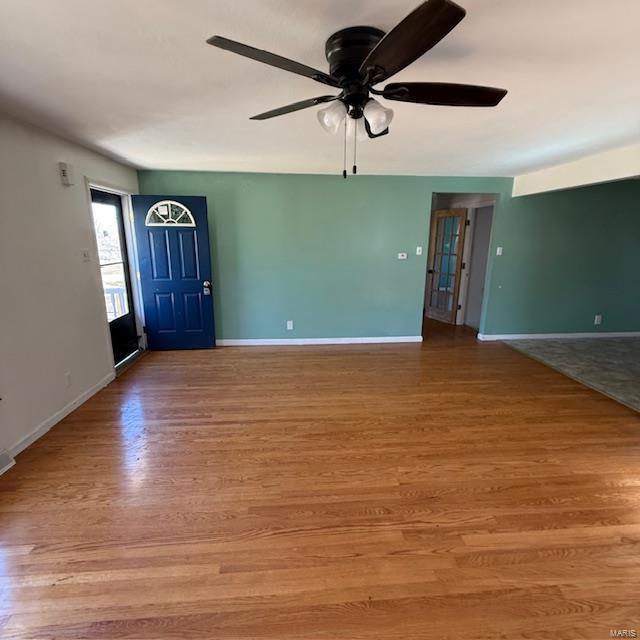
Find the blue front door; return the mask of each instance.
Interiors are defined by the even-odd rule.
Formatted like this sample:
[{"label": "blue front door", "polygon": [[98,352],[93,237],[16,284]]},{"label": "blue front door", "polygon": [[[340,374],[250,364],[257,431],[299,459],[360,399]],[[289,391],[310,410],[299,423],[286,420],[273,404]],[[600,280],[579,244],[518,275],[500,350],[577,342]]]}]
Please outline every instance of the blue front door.
[{"label": "blue front door", "polygon": [[213,308],[211,285],[211,266],[208,229],[206,198],[198,196],[156,196],[138,195],[132,197],[133,204],[139,268],[143,299],[148,348],[153,350],[210,348],[215,346]]}]

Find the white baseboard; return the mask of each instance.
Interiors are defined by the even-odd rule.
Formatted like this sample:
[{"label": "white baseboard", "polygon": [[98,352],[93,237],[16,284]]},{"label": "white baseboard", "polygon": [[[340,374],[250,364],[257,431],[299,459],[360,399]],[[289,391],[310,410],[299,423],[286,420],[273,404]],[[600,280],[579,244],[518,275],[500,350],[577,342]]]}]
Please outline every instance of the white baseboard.
[{"label": "white baseboard", "polygon": [[323,345],[356,344],[391,343],[413,343],[422,342],[422,336],[384,336],[380,337],[353,337],[331,338],[299,338],[277,339],[224,339],[215,341],[217,346],[268,346],[287,345],[291,346],[300,345]]},{"label": "white baseboard", "polygon": [[640,337],[640,332],[634,331],[626,332],[594,332],[572,333],[545,333],[523,334],[484,334],[478,333],[477,338],[482,341],[498,341],[521,340],[563,339],[605,338],[623,338]]},{"label": "white baseboard", "polygon": [[15,465],[15,461],[9,452],[3,449],[0,453],[0,475],[1,475]]},{"label": "white baseboard", "polygon": [[26,448],[46,433],[55,425],[95,394],[115,379],[115,372],[112,372],[97,383],[85,391],[58,411],[42,422],[32,431],[21,439],[8,450],[14,458]]}]

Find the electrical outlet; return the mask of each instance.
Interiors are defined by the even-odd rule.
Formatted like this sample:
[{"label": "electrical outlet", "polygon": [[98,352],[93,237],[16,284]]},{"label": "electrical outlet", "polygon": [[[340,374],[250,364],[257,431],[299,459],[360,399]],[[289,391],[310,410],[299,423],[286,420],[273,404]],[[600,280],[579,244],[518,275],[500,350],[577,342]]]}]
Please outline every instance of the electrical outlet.
[{"label": "electrical outlet", "polygon": [[91,259],[90,250],[85,248],[81,250],[82,261],[85,262],[90,262]]},{"label": "electrical outlet", "polygon": [[293,320],[287,320],[286,325],[286,329],[287,331],[291,331],[294,330],[294,324]]},{"label": "electrical outlet", "polygon": [[594,317],[594,325],[601,325],[602,323],[602,315],[600,314],[596,314]]},{"label": "electrical outlet", "polygon": [[399,260],[406,260],[407,258],[407,253],[405,252],[401,252],[397,254],[398,261]]},{"label": "electrical outlet", "polygon": [[71,387],[72,382],[71,377],[71,372],[66,372],[65,375],[65,380],[66,386],[67,388]]}]

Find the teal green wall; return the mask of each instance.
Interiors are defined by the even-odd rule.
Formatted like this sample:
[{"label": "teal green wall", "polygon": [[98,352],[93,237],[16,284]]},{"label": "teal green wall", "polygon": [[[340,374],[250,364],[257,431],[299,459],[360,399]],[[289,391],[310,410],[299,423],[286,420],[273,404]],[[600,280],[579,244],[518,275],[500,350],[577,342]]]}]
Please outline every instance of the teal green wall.
[{"label": "teal green wall", "polygon": [[[485,308],[484,333],[551,333],[599,331],[610,332],[640,330],[640,180],[629,180],[582,188],[510,199],[503,204],[496,221],[492,241],[492,259],[488,268],[489,302]],[[596,313],[603,314],[603,324],[597,327],[592,324]],[[496,246],[504,246],[503,257],[495,257]]]},{"label": "teal green wall", "polygon": [[[486,334],[640,330],[640,294],[638,287],[640,268],[640,180],[511,199],[511,178],[475,178],[358,176],[344,180],[339,176],[278,174],[141,171],[139,177],[141,194],[207,195],[213,260],[217,337],[223,339],[420,336],[430,209],[433,193],[496,193],[498,197],[493,226],[481,331]],[[602,312],[605,322],[599,327],[593,326],[593,315]],[[295,331],[285,331],[286,319],[294,319]],[[423,257],[414,255],[417,245],[425,246]],[[407,261],[396,260],[398,251],[408,253]],[[503,256],[495,257],[497,245],[504,248]]]},{"label": "teal green wall", "polygon": [[[207,195],[214,274],[214,297],[218,339],[295,338],[386,336],[420,336],[426,256],[415,256],[416,245],[427,246],[432,192],[488,192],[511,193],[511,179],[394,177],[359,176],[344,180],[338,176],[145,171],[138,173],[141,194]],[[286,319],[294,319],[295,331],[286,331]],[[408,252],[407,261],[398,261],[397,252]]]}]

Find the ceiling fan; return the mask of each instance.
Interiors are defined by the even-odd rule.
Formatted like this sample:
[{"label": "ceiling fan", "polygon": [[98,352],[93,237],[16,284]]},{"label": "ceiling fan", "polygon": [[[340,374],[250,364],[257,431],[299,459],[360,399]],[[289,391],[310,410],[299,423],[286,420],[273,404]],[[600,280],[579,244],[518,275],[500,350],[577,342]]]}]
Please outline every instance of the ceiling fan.
[{"label": "ceiling fan", "polygon": [[293,60],[216,35],[206,40],[209,44],[278,68],[313,79],[318,82],[340,90],[339,95],[324,95],[293,103],[253,116],[251,120],[264,120],[329,102],[333,104],[317,112],[320,123],[327,131],[334,133],[345,123],[345,165],[346,161],[346,138],[349,125],[353,132],[355,157],[355,139],[365,137],[376,138],[387,134],[393,113],[369,94],[391,100],[432,105],[479,107],[495,107],[508,92],[503,89],[474,85],[434,82],[413,82],[389,83],[381,89],[374,88],[408,66],[444,38],[466,16],[466,11],[451,0],[426,0],[388,33],[370,26],[360,26],[345,28],[331,35],[326,42],[325,51],[329,67],[329,74]]}]

